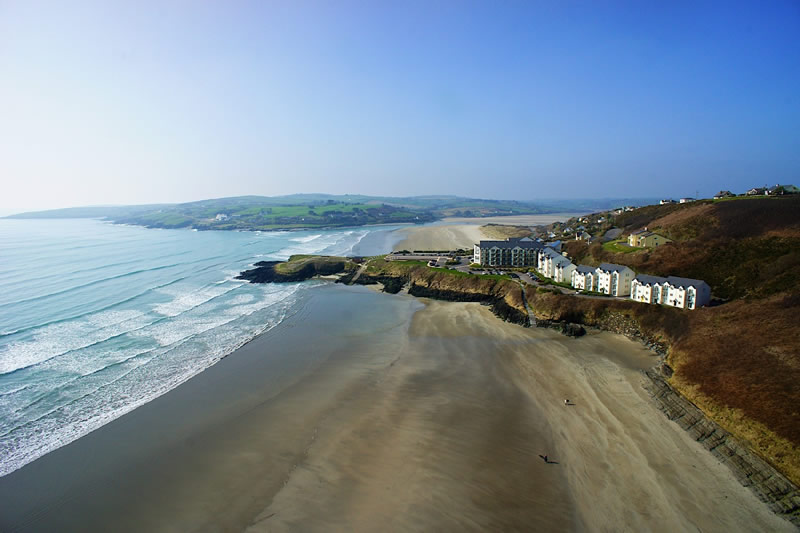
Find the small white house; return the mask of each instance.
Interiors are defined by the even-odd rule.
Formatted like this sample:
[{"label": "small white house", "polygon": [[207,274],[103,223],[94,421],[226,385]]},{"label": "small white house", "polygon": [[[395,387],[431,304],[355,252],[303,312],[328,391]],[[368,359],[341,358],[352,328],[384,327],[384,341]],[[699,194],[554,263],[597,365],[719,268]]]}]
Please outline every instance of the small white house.
[{"label": "small white house", "polygon": [[229,217],[228,215],[223,213],[216,214],[215,221],[225,221],[229,219]]},{"label": "small white house", "polygon": [[608,263],[603,263],[597,268],[598,280],[598,292],[614,296],[626,296],[630,294],[631,286],[632,281],[635,275],[634,271],[628,267],[620,265]]},{"label": "small white house", "polygon": [[553,276],[553,280],[560,283],[565,282],[571,281],[572,272],[576,269],[575,265],[568,260],[556,263],[553,268],[554,272]]},{"label": "small white house", "polygon": [[675,307],[688,309],[692,310],[702,306],[707,305],[710,301],[710,296],[711,292],[708,284],[701,280],[669,276],[663,284],[662,295],[662,303]]},{"label": "small white house", "polygon": [[694,198],[681,198],[679,201],[679,203],[683,204],[685,203],[689,203],[694,201]]},{"label": "small white house", "polygon": [[637,274],[633,280],[631,286],[631,292],[630,296],[632,300],[639,302],[653,304],[659,304],[663,303],[664,285],[666,278],[641,274]]},{"label": "small white house", "polygon": [[593,291],[597,290],[597,268],[585,265],[579,265],[571,272],[571,283],[573,288],[580,290]]}]

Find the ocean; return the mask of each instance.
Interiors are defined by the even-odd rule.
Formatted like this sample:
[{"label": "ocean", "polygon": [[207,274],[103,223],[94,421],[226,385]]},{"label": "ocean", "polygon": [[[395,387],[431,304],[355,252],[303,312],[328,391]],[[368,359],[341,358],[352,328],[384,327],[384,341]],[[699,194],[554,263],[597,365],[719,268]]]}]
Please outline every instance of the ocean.
[{"label": "ocean", "polygon": [[0,221],[0,476],[5,475],[101,426],[178,386],[247,342],[297,312],[301,297],[326,282],[312,281],[292,284],[254,285],[233,279],[239,272],[258,260],[285,259],[293,254],[372,255],[389,251],[399,238],[393,225],[329,230],[281,232],[235,232],[150,229],[110,224],[97,220],[4,220]]}]

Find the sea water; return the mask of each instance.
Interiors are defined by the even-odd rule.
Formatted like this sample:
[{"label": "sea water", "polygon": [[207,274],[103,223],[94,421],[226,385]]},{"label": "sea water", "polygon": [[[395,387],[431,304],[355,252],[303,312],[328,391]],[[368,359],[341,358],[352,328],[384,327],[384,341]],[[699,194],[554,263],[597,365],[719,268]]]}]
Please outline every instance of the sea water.
[{"label": "sea water", "polygon": [[0,220],[0,477],[53,450],[66,444],[179,385],[294,312],[301,296],[323,282],[255,285],[234,279],[237,274],[258,260],[287,259],[292,254],[370,255],[389,251],[398,238],[391,225],[319,231],[263,232],[160,230],[110,224],[97,220]]}]

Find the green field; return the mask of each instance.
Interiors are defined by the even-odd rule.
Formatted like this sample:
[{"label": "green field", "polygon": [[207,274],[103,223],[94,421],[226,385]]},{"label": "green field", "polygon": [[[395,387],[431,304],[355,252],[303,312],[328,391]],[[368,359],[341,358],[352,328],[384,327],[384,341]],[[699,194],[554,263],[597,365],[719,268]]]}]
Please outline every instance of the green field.
[{"label": "green field", "polygon": [[617,241],[610,241],[602,244],[604,250],[611,252],[616,253],[630,253],[638,251],[644,248],[634,247],[628,246],[626,240],[619,240]]}]

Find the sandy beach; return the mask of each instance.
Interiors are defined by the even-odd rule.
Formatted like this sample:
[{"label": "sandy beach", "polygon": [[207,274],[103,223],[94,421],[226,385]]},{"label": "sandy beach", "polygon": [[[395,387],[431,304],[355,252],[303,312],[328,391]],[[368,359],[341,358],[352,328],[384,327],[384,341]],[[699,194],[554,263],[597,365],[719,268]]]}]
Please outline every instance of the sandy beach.
[{"label": "sandy beach", "polygon": [[487,238],[480,229],[478,224],[449,224],[447,225],[434,225],[403,228],[396,231],[403,236],[403,240],[394,246],[394,250],[424,251],[465,249],[472,249],[473,245],[481,240]]},{"label": "sandy beach", "polygon": [[441,224],[409,227],[397,230],[403,239],[393,247],[397,250],[450,250],[463,248],[471,249],[474,244],[483,239],[491,239],[481,231],[480,226],[487,224],[497,224],[531,226],[566,220],[579,214],[573,213],[555,213],[553,214],[474,218],[444,218]]},{"label": "sandy beach", "polygon": [[774,515],[705,450],[657,411],[641,387],[641,370],[655,363],[654,357],[638,343],[608,333],[594,333],[574,340],[549,330],[527,329],[500,321],[480,304],[434,302],[377,293],[363,287],[330,286],[316,290],[296,315],[175,390],[0,480],[0,530],[5,531],[534,531],[793,531],[793,526]]},{"label": "sandy beach", "polygon": [[546,225],[555,222],[568,220],[570,218],[587,214],[583,212],[566,212],[564,213],[555,213],[528,215],[523,215],[501,216],[476,218],[466,217],[450,217],[442,219],[447,223],[475,225],[494,224],[517,225],[523,226]]}]

